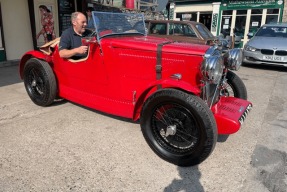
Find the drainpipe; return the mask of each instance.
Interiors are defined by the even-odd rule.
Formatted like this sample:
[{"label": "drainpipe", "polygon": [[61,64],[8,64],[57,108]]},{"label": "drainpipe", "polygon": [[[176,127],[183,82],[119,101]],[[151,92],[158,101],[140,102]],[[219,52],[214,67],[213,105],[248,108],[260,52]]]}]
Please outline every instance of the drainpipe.
[{"label": "drainpipe", "polygon": [[126,8],[130,9],[134,9],[134,0],[126,0]]}]

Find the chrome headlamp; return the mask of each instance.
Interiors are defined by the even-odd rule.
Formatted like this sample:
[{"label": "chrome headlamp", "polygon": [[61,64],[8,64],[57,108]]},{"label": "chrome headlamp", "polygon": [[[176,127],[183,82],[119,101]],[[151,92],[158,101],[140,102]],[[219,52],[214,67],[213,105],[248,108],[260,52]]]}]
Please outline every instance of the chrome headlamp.
[{"label": "chrome headlamp", "polygon": [[243,59],[243,57],[242,50],[239,48],[235,48],[230,50],[226,53],[225,58],[225,65],[228,69],[235,70],[237,71],[240,67],[242,63]]},{"label": "chrome headlamp", "polygon": [[201,68],[201,72],[204,78],[204,80],[211,82],[209,83],[217,84],[220,80],[222,78],[223,70],[223,60],[221,56],[211,56],[206,58],[205,58],[202,63]]}]

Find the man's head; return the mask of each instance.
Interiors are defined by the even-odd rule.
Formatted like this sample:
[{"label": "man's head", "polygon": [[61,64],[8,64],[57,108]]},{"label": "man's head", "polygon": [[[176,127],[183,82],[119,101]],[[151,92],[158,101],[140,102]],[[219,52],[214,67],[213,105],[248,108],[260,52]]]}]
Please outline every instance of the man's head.
[{"label": "man's head", "polygon": [[87,25],[87,21],[86,17],[83,13],[79,12],[74,12],[74,14],[73,12],[71,16],[71,20],[73,27],[73,28],[76,33],[80,35],[84,33],[85,31],[85,29]]}]

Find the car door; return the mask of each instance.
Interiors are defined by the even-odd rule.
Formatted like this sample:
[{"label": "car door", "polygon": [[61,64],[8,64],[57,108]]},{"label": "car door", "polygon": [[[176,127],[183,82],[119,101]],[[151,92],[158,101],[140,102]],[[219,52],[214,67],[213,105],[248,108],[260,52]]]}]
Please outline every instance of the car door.
[{"label": "car door", "polygon": [[104,64],[103,57],[101,53],[101,47],[97,41],[92,41],[88,43],[89,48],[87,57],[79,60],[73,60],[69,59],[57,58],[58,62],[55,66],[61,87],[70,90],[71,94],[72,95],[81,97],[82,94],[87,94],[100,95],[104,94],[107,84],[107,76],[106,67]]}]

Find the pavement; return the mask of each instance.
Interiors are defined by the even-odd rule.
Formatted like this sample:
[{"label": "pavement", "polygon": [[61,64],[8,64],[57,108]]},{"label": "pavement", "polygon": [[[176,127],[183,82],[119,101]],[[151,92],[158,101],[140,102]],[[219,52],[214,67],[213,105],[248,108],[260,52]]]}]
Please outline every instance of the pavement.
[{"label": "pavement", "polygon": [[229,136],[219,136],[215,149],[208,159],[196,167],[179,167],[171,164],[161,159],[149,148],[142,135],[140,125],[131,121],[107,115],[75,104],[67,101],[59,101],[48,107],[38,107],[31,101],[26,92],[23,83],[19,77],[17,64],[0,68],[0,191],[85,191],[132,192],[136,191],[149,192],[204,192],[287,192],[287,68],[252,66],[243,66],[237,73],[246,85],[248,93],[248,99],[253,103],[253,107],[242,127],[237,133]]},{"label": "pavement", "polygon": [[0,68],[5,67],[14,66],[19,64],[20,60],[19,59],[15,59],[15,60],[1,61],[0,62]]}]

